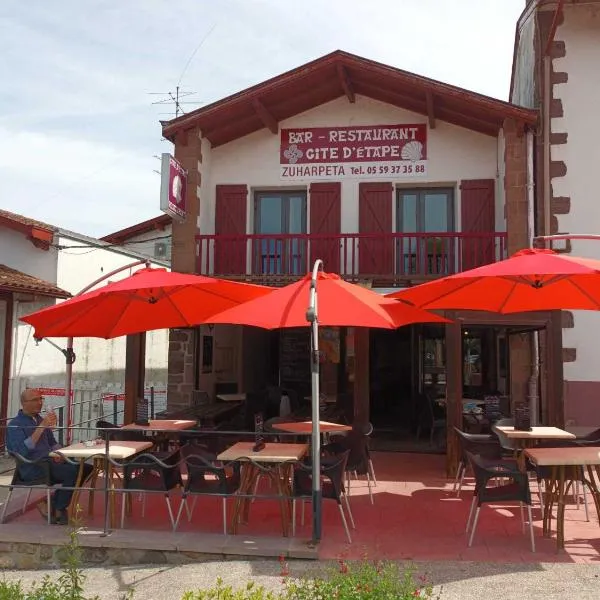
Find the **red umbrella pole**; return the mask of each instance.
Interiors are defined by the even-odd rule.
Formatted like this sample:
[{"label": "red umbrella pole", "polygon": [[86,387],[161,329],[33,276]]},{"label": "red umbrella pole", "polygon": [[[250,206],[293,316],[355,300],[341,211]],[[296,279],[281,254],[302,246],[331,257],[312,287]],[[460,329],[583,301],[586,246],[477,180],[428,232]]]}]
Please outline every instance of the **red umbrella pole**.
[{"label": "red umbrella pole", "polygon": [[323,270],[323,262],[320,258],[314,263],[310,287],[309,302],[306,317],[311,327],[311,379],[312,431],[312,481],[313,485],[312,494],[313,517],[312,532],[312,541],[316,544],[321,538],[322,506],[322,495],[320,477],[320,422],[319,399],[320,395],[319,386],[319,371],[318,320],[318,304],[317,279],[319,269]]}]

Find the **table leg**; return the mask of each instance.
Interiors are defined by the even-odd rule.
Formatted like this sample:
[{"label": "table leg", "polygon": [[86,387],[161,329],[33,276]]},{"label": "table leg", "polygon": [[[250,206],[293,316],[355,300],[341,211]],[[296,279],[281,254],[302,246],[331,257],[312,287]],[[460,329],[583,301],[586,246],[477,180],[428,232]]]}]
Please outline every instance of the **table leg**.
[{"label": "table leg", "polygon": [[[79,464],[78,473],[76,478],[75,489],[67,511],[68,513],[69,522],[74,523],[77,519],[77,507],[79,504],[79,500],[81,493],[80,487],[92,487],[89,485],[84,485],[91,480],[94,473],[94,471],[89,475],[87,479],[83,481],[85,459],[80,459]],[[48,507],[49,511],[50,507]]]},{"label": "table leg", "polygon": [[[270,471],[268,470],[263,471],[257,465],[248,465],[248,486],[245,493],[250,494],[254,493],[254,488],[257,480],[263,473],[270,477]],[[251,497],[241,498],[241,504],[242,508],[241,513],[241,522],[247,525],[249,518],[249,514],[252,501]]]},{"label": "table leg", "polygon": [[276,467],[272,472],[276,484],[279,497],[282,525],[283,536],[288,538],[289,530],[289,526],[291,517],[289,509],[289,501],[288,503],[289,494],[287,488],[287,484],[284,479],[285,475],[285,468]]},{"label": "table leg", "polygon": [[564,549],[564,526],[565,504],[565,466],[561,464],[558,468],[559,470],[558,493],[557,518],[557,550]]},{"label": "table leg", "polygon": [[594,475],[594,469],[600,482],[600,465],[587,465],[588,477],[588,487],[592,495],[595,505],[597,513],[597,516],[600,522],[600,491]]},{"label": "table leg", "polygon": [[248,493],[251,491],[252,483],[252,474],[254,470],[251,465],[247,464],[241,466],[241,476],[239,490],[239,495],[236,496],[232,512],[230,531],[231,534],[236,534],[243,507],[243,495]]},{"label": "table leg", "polygon": [[551,528],[552,514],[555,496],[557,492],[557,483],[558,479],[556,475],[556,468],[552,467],[550,478],[545,480],[545,500],[543,508],[543,535],[548,538],[551,534]]}]

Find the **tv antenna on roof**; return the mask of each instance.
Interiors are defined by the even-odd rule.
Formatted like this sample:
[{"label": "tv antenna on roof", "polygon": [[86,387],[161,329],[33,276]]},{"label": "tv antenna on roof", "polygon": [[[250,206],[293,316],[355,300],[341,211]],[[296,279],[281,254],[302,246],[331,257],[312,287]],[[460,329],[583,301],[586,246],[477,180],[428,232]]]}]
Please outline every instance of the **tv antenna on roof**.
[{"label": "tv antenna on roof", "polygon": [[[185,113],[182,107],[183,104],[200,104],[197,102],[182,101],[181,99],[195,94],[197,92],[186,91],[182,91],[178,84],[176,87],[175,93],[171,92],[151,92],[150,95],[159,95],[167,97],[152,103],[154,105],[175,105],[175,118]],[[160,113],[163,114],[167,114],[172,115],[172,113]]]},{"label": "tv antenna on roof", "polygon": [[152,95],[156,95],[169,96],[162,100],[151,103],[158,105],[171,104],[175,104],[175,118],[186,112],[181,107],[182,104],[201,104],[197,102],[183,102],[179,99],[192,95],[197,92],[185,92],[181,91],[180,86],[182,80],[195,55],[215,28],[218,23],[214,23],[207,33],[203,37],[190,56],[177,82],[175,94],[173,92],[159,93],[149,93]]}]

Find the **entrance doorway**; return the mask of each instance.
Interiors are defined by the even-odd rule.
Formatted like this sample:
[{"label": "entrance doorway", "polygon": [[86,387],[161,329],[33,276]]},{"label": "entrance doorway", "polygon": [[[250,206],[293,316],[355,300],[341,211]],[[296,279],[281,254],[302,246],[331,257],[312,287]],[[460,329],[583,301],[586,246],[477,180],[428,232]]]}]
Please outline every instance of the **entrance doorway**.
[{"label": "entrance doorway", "polygon": [[[447,365],[446,326],[419,324],[392,330],[372,330],[370,336],[370,414],[374,428],[373,442],[376,449],[409,452],[439,453],[445,452],[446,432]],[[507,383],[510,379],[508,371],[510,363],[506,329],[487,326],[471,326],[462,329],[462,398],[482,401],[487,394],[507,395]],[[431,437],[432,426],[435,430]]]}]

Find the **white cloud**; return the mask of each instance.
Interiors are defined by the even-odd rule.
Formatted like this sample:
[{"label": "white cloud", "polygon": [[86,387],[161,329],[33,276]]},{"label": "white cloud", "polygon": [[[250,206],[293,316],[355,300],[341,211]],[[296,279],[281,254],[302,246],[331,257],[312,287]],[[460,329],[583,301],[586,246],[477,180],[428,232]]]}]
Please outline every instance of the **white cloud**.
[{"label": "white cloud", "polygon": [[[206,104],[338,48],[497,97],[507,98],[515,24],[524,0],[370,0],[306,0],[297,4],[275,0],[130,0],[123,2],[64,0],[55,3],[44,0],[3,0],[0,4],[0,80],[4,83],[0,97],[0,206],[88,234],[101,235],[158,214],[158,176],[151,171],[159,164],[151,155],[170,150],[170,145],[160,141],[160,120],[172,107],[152,106],[158,98],[147,93],[173,91],[183,72],[182,87],[197,93],[188,99]],[[183,73],[189,58],[213,25],[212,32]]]}]

